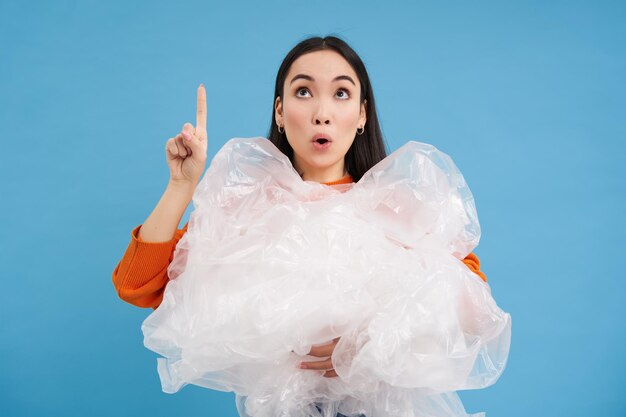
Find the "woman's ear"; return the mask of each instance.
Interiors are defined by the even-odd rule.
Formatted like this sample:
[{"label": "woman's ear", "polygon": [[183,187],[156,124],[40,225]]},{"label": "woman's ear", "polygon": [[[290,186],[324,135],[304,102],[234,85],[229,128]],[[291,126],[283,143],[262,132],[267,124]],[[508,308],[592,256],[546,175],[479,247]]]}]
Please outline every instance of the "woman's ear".
[{"label": "woman's ear", "polygon": [[275,102],[275,114],[276,124],[281,126],[282,122],[283,115],[282,102],[280,96],[277,96]]},{"label": "woman's ear", "polygon": [[364,127],[367,119],[366,115],[367,113],[367,100],[363,100],[363,102],[361,104],[360,108],[359,125],[363,127]]}]

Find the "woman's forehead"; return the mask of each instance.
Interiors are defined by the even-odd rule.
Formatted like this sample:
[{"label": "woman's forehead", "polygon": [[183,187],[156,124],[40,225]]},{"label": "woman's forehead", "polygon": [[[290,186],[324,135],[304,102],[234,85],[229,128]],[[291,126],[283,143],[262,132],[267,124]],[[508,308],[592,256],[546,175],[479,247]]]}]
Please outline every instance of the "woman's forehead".
[{"label": "woman's forehead", "polygon": [[[329,83],[342,78],[342,76],[349,76],[357,86],[359,81],[355,72],[345,58],[335,51],[329,50],[322,50],[305,54],[297,58],[292,64],[285,80],[286,85],[290,84],[294,78],[303,75],[310,77],[312,82]],[[308,79],[304,77],[298,77],[302,78]]]}]

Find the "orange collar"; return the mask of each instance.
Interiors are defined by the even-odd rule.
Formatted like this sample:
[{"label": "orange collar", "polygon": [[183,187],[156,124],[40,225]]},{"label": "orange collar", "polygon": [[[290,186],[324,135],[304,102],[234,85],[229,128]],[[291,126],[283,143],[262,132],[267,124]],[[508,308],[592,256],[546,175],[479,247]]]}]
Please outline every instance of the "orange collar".
[{"label": "orange collar", "polygon": [[351,175],[349,174],[344,177],[338,180],[329,182],[322,183],[322,184],[327,185],[333,185],[344,184],[348,184],[353,182],[353,179]]}]

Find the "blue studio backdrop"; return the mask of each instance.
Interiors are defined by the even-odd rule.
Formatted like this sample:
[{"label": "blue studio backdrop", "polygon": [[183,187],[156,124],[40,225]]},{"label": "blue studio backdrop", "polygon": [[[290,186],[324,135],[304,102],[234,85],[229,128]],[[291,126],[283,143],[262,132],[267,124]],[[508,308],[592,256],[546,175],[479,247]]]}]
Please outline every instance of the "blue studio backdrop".
[{"label": "blue studio backdrop", "polygon": [[[490,417],[625,415],[626,352],[624,271],[626,194],[626,85],[626,3],[605,1],[370,2],[366,1],[171,2],[23,1],[0,0],[0,40],[1,240],[2,290],[0,294],[0,416],[237,416],[233,395],[188,385],[175,395],[161,393],[155,354],[144,347],[140,325],[152,310],[134,307],[118,299],[110,277],[130,240],[130,231],[146,219],[165,189],[169,176],[163,148],[187,121],[195,123],[196,87],[202,82],[207,87],[209,158],[231,137],[266,136],[271,121],[274,80],[282,58],[297,43],[310,35],[340,35],[361,55],[370,73],[384,136],[391,151],[411,139],[432,144],[452,156],[474,193],[483,237],[477,251],[497,303],[513,316],[512,343],[507,369],[494,387],[460,393],[468,412],[486,411]],[[188,220],[191,205],[179,226]]]}]

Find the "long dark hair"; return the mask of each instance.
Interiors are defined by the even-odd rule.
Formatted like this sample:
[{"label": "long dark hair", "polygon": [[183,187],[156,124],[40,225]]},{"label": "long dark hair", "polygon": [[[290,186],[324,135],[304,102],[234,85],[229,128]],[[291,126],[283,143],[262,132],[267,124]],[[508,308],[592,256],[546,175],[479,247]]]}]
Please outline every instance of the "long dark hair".
[{"label": "long dark hair", "polygon": [[[312,37],[299,42],[286,56],[277,72],[273,104],[279,96],[283,102],[283,88],[286,76],[292,64],[298,57],[311,52],[330,49],[337,52],[349,63],[356,73],[359,79],[361,87],[360,96],[360,104],[366,99],[366,121],[364,133],[355,139],[345,156],[345,168],[355,182],[359,181],[365,172],[381,160],[385,158],[387,154],[377,115],[374,97],[368,74],[362,61],[355,51],[344,41],[334,36]],[[285,134],[278,131],[273,108],[270,129],[268,136],[270,141],[293,162],[293,150],[287,139]]]}]

